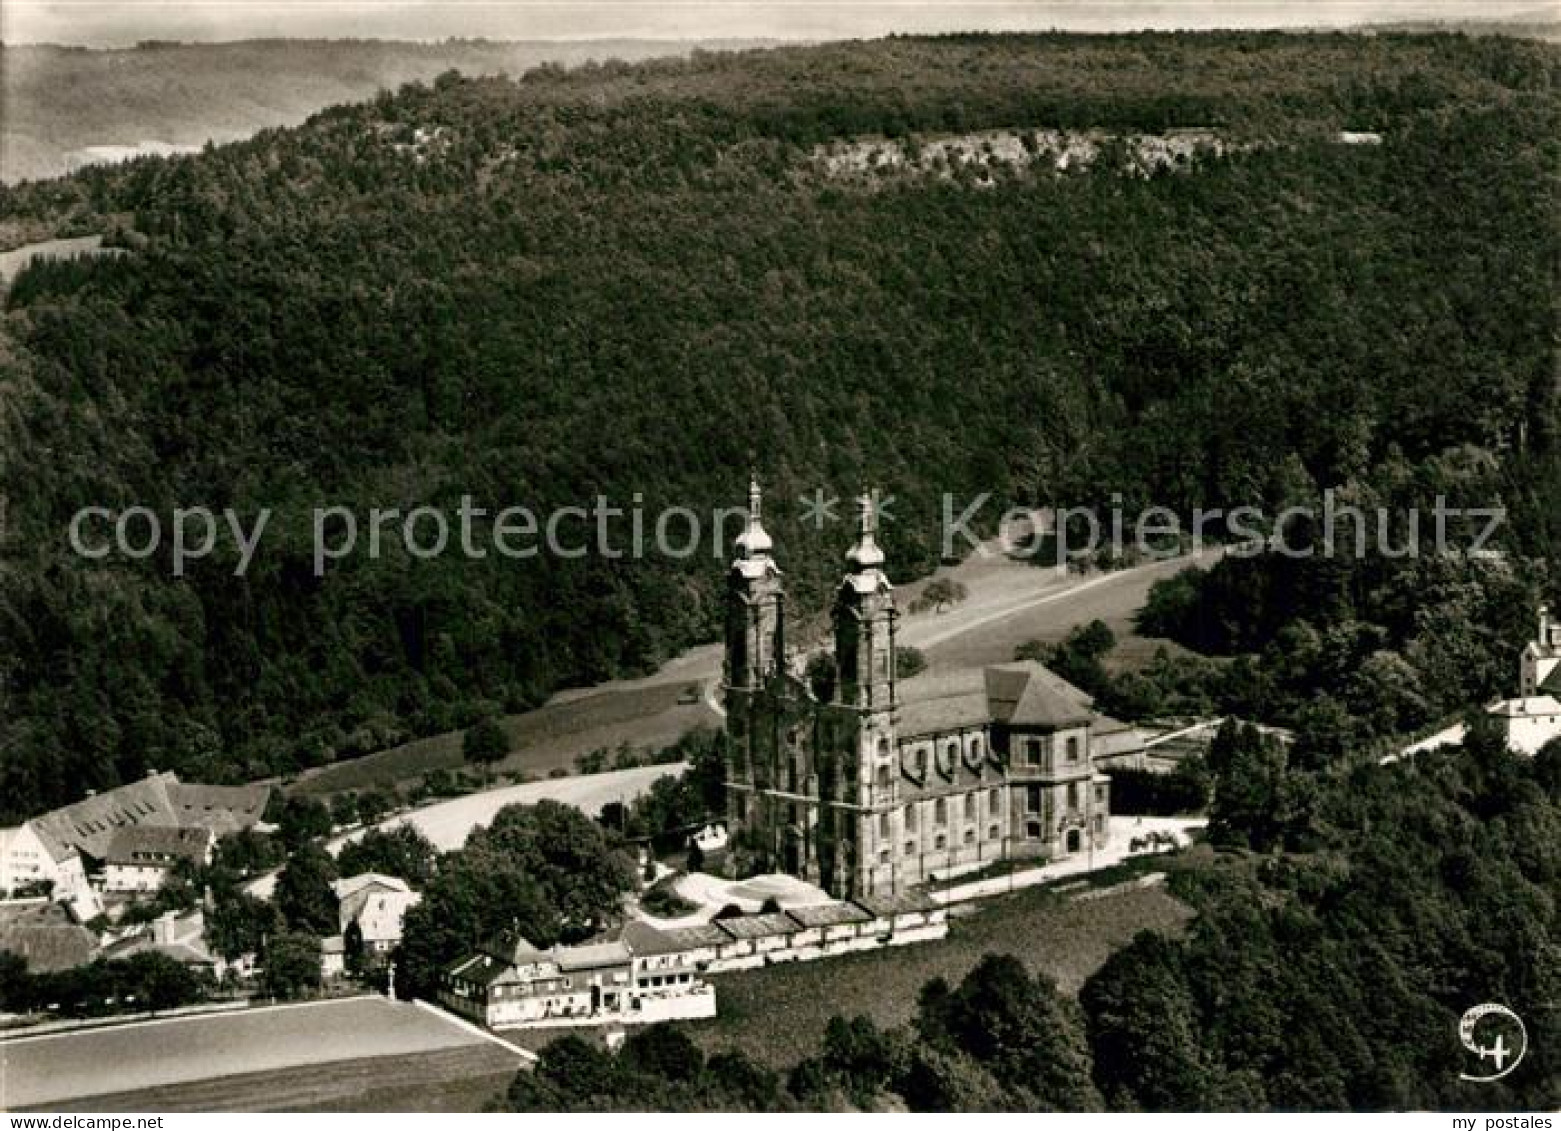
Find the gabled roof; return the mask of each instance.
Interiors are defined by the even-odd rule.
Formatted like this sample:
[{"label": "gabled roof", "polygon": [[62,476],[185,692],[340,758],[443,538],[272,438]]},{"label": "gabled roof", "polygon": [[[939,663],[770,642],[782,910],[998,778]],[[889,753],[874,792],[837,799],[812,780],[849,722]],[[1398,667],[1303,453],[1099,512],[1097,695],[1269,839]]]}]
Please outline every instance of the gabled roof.
[{"label": "gabled roof", "polygon": [[922,893],[908,890],[897,893],[861,896],[854,898],[853,902],[876,917],[887,917],[897,914],[932,911],[938,909],[941,905]]},{"label": "gabled roof", "polygon": [[1543,693],[1561,698],[1561,666],[1556,666],[1539,685],[1539,690]]},{"label": "gabled roof", "polygon": [[1505,717],[1529,717],[1561,715],[1561,699],[1551,695],[1541,695],[1525,698],[1503,700],[1487,708],[1490,714]]},{"label": "gabled roof", "polygon": [[371,887],[359,890],[342,902],[339,911],[339,926],[344,931],[353,923],[357,924],[365,941],[399,941],[406,912],[421,901],[421,894],[407,890],[391,891]]},{"label": "gabled roof", "polygon": [[505,962],[485,953],[461,957],[446,968],[447,976],[460,978],[467,981],[483,985],[490,985],[508,973],[513,968]]},{"label": "gabled roof", "polygon": [[410,892],[410,886],[401,878],[378,873],[369,872],[339,879],[331,882],[330,887],[338,900],[343,901],[366,888],[375,887],[388,891]]},{"label": "gabled roof", "polygon": [[523,937],[516,934],[509,934],[491,940],[482,947],[481,953],[509,965],[520,965],[552,960],[552,955],[537,948]]},{"label": "gabled roof", "polygon": [[260,821],[270,794],[270,787],[264,785],[219,786],[179,782],[169,774],[168,793],[171,806],[180,823],[186,827],[209,827],[218,837],[253,826]]},{"label": "gabled roof", "polygon": [[106,863],[144,866],[171,862],[180,859],[203,863],[212,840],[212,833],[206,828],[185,828],[150,826],[136,826],[121,829],[115,833],[103,855]]},{"label": "gabled roof", "polygon": [[63,860],[74,852],[80,852],[98,859],[104,858],[115,834],[125,828],[146,825],[169,827],[180,824],[169,798],[168,786],[177,781],[172,772],[152,775],[36,817],[29,822],[56,860]]},{"label": "gabled roof", "polygon": [[52,972],[72,968],[89,962],[98,950],[98,940],[92,932],[81,925],[60,904],[39,901],[22,904],[14,903],[0,907],[0,950],[18,954],[26,961],[28,970],[33,973]]},{"label": "gabled roof", "polygon": [[914,677],[899,684],[900,707],[897,730],[902,740],[930,734],[983,726],[994,722],[1022,728],[1056,729],[1092,723],[1096,719],[1088,695],[1036,662],[1022,661],[988,667]]},{"label": "gabled roof", "polygon": [[34,818],[29,823],[57,862],[77,852],[103,860],[117,831],[139,827],[210,829],[217,837],[258,823],[270,794],[268,785],[220,786],[181,783],[172,771],[150,775]]},{"label": "gabled roof", "polygon": [[1083,692],[1039,664],[1030,660],[985,668],[986,686],[994,720],[1015,727],[1057,728],[1087,724],[1093,717],[1089,699]]},{"label": "gabled roof", "polygon": [[820,905],[788,909],[786,914],[804,928],[825,927],[869,921],[873,916],[853,903],[837,902]]},{"label": "gabled roof", "polygon": [[666,928],[656,928],[640,921],[630,921],[624,925],[621,936],[622,941],[634,955],[657,955],[718,947],[729,942],[729,936],[718,927],[708,924]]},{"label": "gabled roof", "polygon": [[735,939],[741,940],[752,939],[795,933],[798,929],[798,923],[782,911],[768,914],[747,915],[714,921],[714,925]]},{"label": "gabled roof", "polygon": [[629,964],[631,957],[629,949],[621,942],[607,942],[555,948],[551,955],[561,969],[570,971],[601,968]]}]

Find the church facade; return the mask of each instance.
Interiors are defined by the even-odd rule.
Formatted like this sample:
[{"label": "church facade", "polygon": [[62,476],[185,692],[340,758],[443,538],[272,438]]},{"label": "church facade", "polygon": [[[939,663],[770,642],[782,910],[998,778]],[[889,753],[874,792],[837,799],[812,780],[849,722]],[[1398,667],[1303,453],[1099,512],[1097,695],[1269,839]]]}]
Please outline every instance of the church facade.
[{"label": "church facade", "polygon": [[798,876],[841,898],[894,894],[930,880],[970,872],[1007,860],[1054,860],[1091,853],[1108,838],[1109,779],[1094,768],[1090,738],[1095,716],[1085,695],[1037,663],[1024,662],[901,681],[895,669],[899,613],[878,544],[872,504],[863,499],[857,540],[849,551],[832,607],[834,686],[820,695],[797,668],[785,644],[787,612],[784,579],[762,522],[760,489],[755,483],[728,580],[723,691],[730,751],[726,768],[727,818],[735,842],[767,867]]}]

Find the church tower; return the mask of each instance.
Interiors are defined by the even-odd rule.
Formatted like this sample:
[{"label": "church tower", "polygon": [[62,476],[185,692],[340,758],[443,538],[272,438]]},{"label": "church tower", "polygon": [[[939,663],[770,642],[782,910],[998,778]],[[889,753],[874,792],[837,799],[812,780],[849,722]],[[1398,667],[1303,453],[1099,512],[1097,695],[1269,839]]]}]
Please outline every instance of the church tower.
[{"label": "church tower", "polygon": [[725,659],[725,688],[730,711],[734,695],[752,694],[784,663],[784,593],[780,572],[771,555],[772,541],[761,522],[762,494],[755,479],[750,484],[746,528],[736,541],[736,555],[728,576]]},{"label": "church tower", "polygon": [[866,494],[860,499],[859,538],[847,554],[848,571],[837,593],[834,616],[838,696],[840,704],[866,712],[887,712],[895,706],[895,638],[897,615],[892,586],[881,569],[885,556],[876,542],[877,519],[874,499]]},{"label": "church tower", "polygon": [[896,647],[897,614],[892,586],[881,568],[885,557],[876,540],[877,515],[873,497],[861,498],[858,539],[847,555],[847,572],[838,589],[834,607],[835,655],[837,670],[836,710],[845,716],[832,793],[844,805],[841,824],[831,830],[832,840],[822,858],[832,893],[847,896],[894,889],[893,864],[879,865],[886,853],[892,856],[892,813],[896,807],[899,776],[895,769]]}]

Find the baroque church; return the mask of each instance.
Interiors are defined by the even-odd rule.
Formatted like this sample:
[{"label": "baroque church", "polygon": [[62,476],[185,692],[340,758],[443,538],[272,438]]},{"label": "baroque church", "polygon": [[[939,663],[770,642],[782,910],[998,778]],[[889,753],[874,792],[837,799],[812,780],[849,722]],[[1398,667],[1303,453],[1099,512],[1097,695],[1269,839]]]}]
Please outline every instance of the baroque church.
[{"label": "baroque church", "polygon": [[975,871],[1004,860],[1055,860],[1095,851],[1108,836],[1109,779],[1093,765],[1090,729],[1097,719],[1085,694],[1035,662],[1018,662],[944,675],[897,679],[896,638],[899,615],[877,538],[872,501],[862,499],[857,540],[849,551],[832,610],[835,682],[828,697],[818,695],[786,652],[786,586],[762,522],[760,488],[751,484],[748,515],[729,574],[725,639],[724,697],[730,751],[727,769],[727,816],[734,838],[769,865],[820,886],[836,897],[892,895],[925,881]]}]

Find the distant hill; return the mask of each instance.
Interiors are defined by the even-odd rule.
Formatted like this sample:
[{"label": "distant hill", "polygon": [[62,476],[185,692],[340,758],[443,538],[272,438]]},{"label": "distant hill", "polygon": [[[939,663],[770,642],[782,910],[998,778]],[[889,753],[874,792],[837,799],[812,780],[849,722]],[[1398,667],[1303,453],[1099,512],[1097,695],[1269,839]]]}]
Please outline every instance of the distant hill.
[{"label": "distant hill", "polygon": [[614,58],[629,61],[689,52],[692,43],[660,40],[617,40],[506,42],[467,40],[421,43],[374,40],[255,40],[216,44],[145,43],[131,49],[103,50],[48,45],[0,47],[4,110],[0,114],[0,181],[7,183],[61,175],[90,162],[141,153],[170,152],[245,138],[264,128],[299,124],[309,115],[330,105],[363,100],[411,81],[426,81],[451,68],[471,76],[520,73],[550,61],[569,65]]}]

